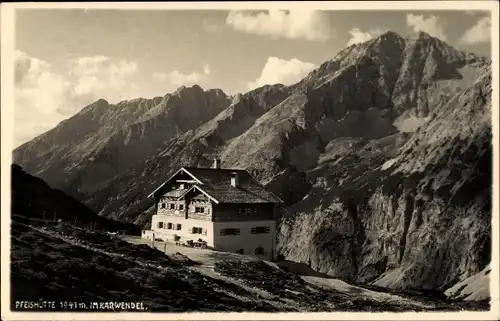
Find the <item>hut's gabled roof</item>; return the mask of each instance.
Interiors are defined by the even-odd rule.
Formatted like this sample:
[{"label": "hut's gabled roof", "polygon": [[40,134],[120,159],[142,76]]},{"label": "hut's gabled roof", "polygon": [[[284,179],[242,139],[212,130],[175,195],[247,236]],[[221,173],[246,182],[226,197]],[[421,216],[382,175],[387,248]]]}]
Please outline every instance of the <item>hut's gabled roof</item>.
[{"label": "hut's gabled roof", "polygon": [[[217,203],[282,203],[282,200],[268,190],[245,170],[229,169],[209,168],[183,167],[175,174],[147,197],[151,197],[170,181],[180,174],[185,173],[192,177],[196,183],[192,188],[200,191]],[[238,177],[238,187],[231,186],[231,178],[235,173]],[[177,197],[182,197],[187,191],[183,194]]]}]

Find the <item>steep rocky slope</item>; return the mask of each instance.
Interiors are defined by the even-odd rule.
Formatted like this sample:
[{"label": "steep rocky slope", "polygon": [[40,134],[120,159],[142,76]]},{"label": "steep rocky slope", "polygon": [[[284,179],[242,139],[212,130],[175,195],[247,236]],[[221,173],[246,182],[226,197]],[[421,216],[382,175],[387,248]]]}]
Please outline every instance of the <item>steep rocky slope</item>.
[{"label": "steep rocky slope", "polygon": [[[491,79],[489,59],[456,50],[438,39],[421,32],[405,39],[389,31],[375,39],[346,48],[296,84],[288,87],[280,85],[266,86],[236,97],[213,118],[181,130],[175,129],[171,139],[155,150],[146,148],[144,155],[97,179],[90,166],[82,166],[77,179],[72,179],[72,189],[86,192],[79,198],[102,215],[147,226],[152,204],[144,197],[180,166],[210,166],[213,157],[222,158],[223,166],[245,168],[286,201],[279,232],[279,249],[286,258],[311,264],[313,268],[350,281],[396,288],[444,289],[480,271],[489,263],[491,203]],[[24,146],[15,159],[33,162],[36,154]]]},{"label": "steep rocky slope", "polygon": [[303,200],[288,208],[280,229],[279,244],[285,256],[300,261],[311,262],[312,268],[356,282],[372,282],[383,287],[444,289],[455,282],[480,272],[490,261],[491,182],[491,75],[487,72],[473,84],[457,95],[444,106],[431,113],[431,120],[417,131],[391,158],[380,152],[371,159],[357,151],[340,156],[335,162],[319,166],[310,174],[315,176],[316,184]]},{"label": "steep rocky slope", "polygon": [[86,107],[73,117],[60,123],[57,127],[39,136],[16,149],[13,156],[15,162],[31,173],[45,180],[54,187],[62,188],[76,195],[92,190],[97,185],[141,161],[161,147],[171,139],[199,126],[227,107],[231,101],[222,90],[204,90],[197,85],[190,87],[181,87],[173,93],[151,99],[138,99],[120,102],[114,106],[102,99]]}]

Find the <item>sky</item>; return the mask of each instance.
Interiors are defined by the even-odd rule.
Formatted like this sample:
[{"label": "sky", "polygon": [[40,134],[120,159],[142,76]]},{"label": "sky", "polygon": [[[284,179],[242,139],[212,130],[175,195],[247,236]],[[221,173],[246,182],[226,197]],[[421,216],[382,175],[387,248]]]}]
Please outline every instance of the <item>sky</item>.
[{"label": "sky", "polygon": [[230,94],[247,91],[268,84],[280,83],[289,85],[298,81],[323,62],[333,58],[340,50],[351,44],[366,41],[386,31],[390,30],[406,36],[418,31],[424,31],[445,41],[456,48],[484,55],[491,55],[490,32],[491,20],[489,12],[469,11],[318,11],[301,9],[297,11],[160,10],[32,9],[15,9],[15,77],[14,148],[54,127],[62,120],[70,117],[87,105],[103,97],[111,103],[140,97],[149,98],[166,95],[181,86],[199,85],[204,89],[219,88]]}]

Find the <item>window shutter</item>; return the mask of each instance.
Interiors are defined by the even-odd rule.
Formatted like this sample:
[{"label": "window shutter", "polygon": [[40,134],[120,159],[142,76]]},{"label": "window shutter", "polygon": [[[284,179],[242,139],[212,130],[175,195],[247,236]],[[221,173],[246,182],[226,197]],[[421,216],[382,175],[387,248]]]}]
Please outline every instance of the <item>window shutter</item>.
[{"label": "window shutter", "polygon": [[207,235],[207,229],[203,229],[202,232],[203,235]]}]

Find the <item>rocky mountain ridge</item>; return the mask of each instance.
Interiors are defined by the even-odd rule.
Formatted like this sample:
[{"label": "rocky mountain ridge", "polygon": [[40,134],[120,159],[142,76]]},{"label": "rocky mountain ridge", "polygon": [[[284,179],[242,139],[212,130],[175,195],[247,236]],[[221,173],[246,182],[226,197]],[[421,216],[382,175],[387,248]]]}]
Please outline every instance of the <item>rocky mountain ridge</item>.
[{"label": "rocky mountain ridge", "polygon": [[[91,120],[85,135],[74,129],[89,111],[99,108],[90,106],[55,129],[18,148],[14,153],[14,160],[32,173],[52,178],[51,184],[60,184],[102,215],[147,226],[152,204],[144,197],[180,166],[209,166],[214,157],[222,158],[223,166],[247,169],[286,202],[279,230],[279,249],[286,258],[310,263],[314,269],[354,282],[397,288],[444,289],[483,270],[489,260],[491,207],[491,78],[489,59],[456,50],[438,39],[421,32],[405,39],[392,31],[374,39],[346,48],[295,85],[289,86],[278,85],[266,86],[230,98],[217,91],[206,91],[201,95],[196,87],[188,95],[196,106],[208,111],[189,126],[179,127],[183,116],[162,107],[162,97],[144,101],[139,107],[120,115],[113,129]],[[69,144],[77,146],[101,145],[99,163],[82,161],[88,150],[66,149]],[[112,133],[103,145],[92,143],[96,132]],[[78,155],[71,161],[57,161],[57,155]],[[190,98],[173,98],[168,101],[183,101],[182,106],[189,105]],[[103,112],[102,120],[115,114],[111,108]],[[134,154],[131,161],[124,162],[124,156]],[[57,174],[66,171],[72,171],[68,176]],[[140,148],[131,148],[135,140]],[[80,139],[88,144],[74,144]]]},{"label": "rocky mountain ridge", "polygon": [[[55,128],[39,136],[16,149],[13,156],[14,161],[30,172],[45,180],[53,186],[75,193],[83,193],[124,170],[154,152],[170,140],[210,119],[229,105],[230,99],[223,91],[217,89],[205,91],[196,85],[191,87],[181,87],[174,93],[151,99],[142,98],[126,101],[113,105],[102,99],[84,108],[74,116],[62,122]],[[58,175],[62,169],[65,175]],[[31,155],[40,156],[32,159]]]}]

